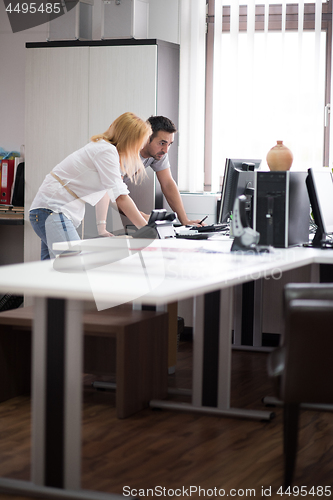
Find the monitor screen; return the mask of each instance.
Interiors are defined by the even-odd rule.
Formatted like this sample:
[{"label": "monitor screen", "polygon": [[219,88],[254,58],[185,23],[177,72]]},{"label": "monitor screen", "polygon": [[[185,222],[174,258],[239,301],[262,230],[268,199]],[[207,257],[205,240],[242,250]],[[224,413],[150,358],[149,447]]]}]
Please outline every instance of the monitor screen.
[{"label": "monitor screen", "polygon": [[317,231],[313,241],[313,246],[320,246],[322,240],[325,240],[325,235],[333,233],[333,184],[332,173],[328,170],[322,171],[310,169],[308,171],[308,176],[306,180],[307,187],[314,220],[314,221],[317,226]]},{"label": "monitor screen", "polygon": [[233,206],[236,198],[239,196],[244,194],[247,198],[246,207],[246,211],[250,227],[253,227],[252,220],[252,201],[254,193],[254,172],[260,167],[261,160],[239,159],[230,159],[226,159],[221,196],[221,200],[218,223],[224,223],[228,221],[233,210]]}]

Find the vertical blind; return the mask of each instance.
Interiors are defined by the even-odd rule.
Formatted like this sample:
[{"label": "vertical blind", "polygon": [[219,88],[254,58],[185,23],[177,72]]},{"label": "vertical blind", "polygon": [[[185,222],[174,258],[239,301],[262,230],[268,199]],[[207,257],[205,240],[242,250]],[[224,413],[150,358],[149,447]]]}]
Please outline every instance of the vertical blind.
[{"label": "vertical blind", "polygon": [[205,40],[206,0],[181,0],[180,7],[180,90],[179,115],[179,136],[178,185],[181,190],[193,192],[203,190],[204,166],[204,133],[205,111]]},{"label": "vertical blind", "polygon": [[[279,0],[278,4],[271,0],[208,0],[207,70],[212,75],[204,81],[206,40],[203,27],[205,15],[205,0],[181,0],[181,57],[180,90],[180,142],[179,185],[182,190],[197,191],[210,190],[216,192],[220,190],[226,157],[262,159],[264,168],[267,151],[280,139],[294,152],[293,168],[302,170],[323,164],[326,50],[326,32],[322,30],[322,14],[327,5],[320,0],[315,0],[310,4],[305,0],[288,4],[286,0]],[[205,121],[205,131],[201,127]]]}]

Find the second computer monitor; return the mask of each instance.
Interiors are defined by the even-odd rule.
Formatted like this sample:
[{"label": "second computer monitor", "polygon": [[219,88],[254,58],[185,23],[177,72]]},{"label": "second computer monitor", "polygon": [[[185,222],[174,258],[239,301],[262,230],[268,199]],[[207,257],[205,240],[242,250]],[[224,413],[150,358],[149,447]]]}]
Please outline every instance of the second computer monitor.
[{"label": "second computer monitor", "polygon": [[222,188],[220,209],[219,212],[218,223],[224,223],[228,221],[233,210],[234,203],[236,198],[241,195],[245,195],[247,199],[246,207],[246,211],[249,225],[252,227],[252,204],[254,192],[254,172],[260,167],[261,160],[245,159],[231,159],[227,158],[226,161]]},{"label": "second computer monitor", "polygon": [[315,246],[321,246],[325,241],[326,235],[333,235],[333,181],[332,174],[328,169],[316,170],[310,168],[308,171],[308,175],[306,182],[312,210],[314,221],[317,226],[317,231],[312,243]]}]

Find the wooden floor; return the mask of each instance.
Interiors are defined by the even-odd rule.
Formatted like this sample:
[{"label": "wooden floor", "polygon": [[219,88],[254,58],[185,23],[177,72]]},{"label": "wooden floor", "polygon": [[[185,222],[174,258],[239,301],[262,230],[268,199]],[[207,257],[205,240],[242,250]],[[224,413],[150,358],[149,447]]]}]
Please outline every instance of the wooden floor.
[{"label": "wooden floor", "polygon": [[[92,390],[88,384],[89,377],[85,377],[83,427],[82,488],[122,494],[127,492],[124,487],[137,490],[136,495],[145,499],[143,490],[152,489],[156,487],[166,488],[166,493],[162,497],[172,497],[172,491],[182,487],[190,494],[190,486],[206,489],[206,497],[213,493],[214,488],[225,490],[225,494],[237,498],[253,496],[262,498],[262,488],[270,498],[291,498],[286,495],[277,495],[283,476],[282,449],[282,408],[275,408],[276,416],[271,422],[264,422],[149,409],[143,411],[128,419],[118,420],[115,415],[113,393]],[[333,414],[328,412],[303,411],[301,415],[301,426],[297,467],[294,486],[306,486],[309,492],[312,486],[333,486]],[[0,476],[30,480],[30,400],[25,397],[0,404]],[[233,351],[232,406],[263,409],[261,398],[272,393],[270,381],[266,377],[267,353]],[[180,342],[176,374],[170,376],[170,386],[187,388],[191,387],[192,342]],[[198,498],[200,493],[192,491],[191,498]],[[10,496],[0,495],[1,500],[15,498]],[[322,495],[318,494],[307,496],[314,499]],[[205,497],[202,490],[200,497]]]}]

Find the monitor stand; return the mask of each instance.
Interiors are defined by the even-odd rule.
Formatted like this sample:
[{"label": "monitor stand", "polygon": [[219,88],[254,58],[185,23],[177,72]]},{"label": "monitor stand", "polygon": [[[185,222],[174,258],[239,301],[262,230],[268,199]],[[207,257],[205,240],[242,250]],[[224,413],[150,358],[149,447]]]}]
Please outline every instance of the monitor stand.
[{"label": "monitor stand", "polygon": [[333,247],[333,243],[332,239],[331,241],[327,238],[328,234],[323,232],[318,226],[315,235],[312,241],[311,246],[317,248],[331,248]]}]

